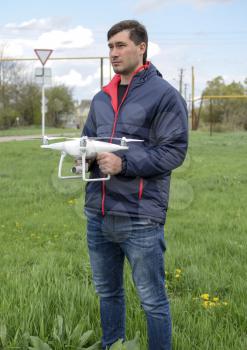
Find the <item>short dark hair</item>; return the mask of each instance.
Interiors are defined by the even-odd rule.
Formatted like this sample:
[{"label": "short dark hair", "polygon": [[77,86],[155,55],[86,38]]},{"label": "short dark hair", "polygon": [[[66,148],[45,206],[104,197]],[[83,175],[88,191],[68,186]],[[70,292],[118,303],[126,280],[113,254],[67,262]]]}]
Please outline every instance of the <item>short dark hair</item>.
[{"label": "short dark hair", "polygon": [[145,64],[147,59],[147,58],[148,36],[147,31],[144,25],[135,20],[125,20],[117,23],[110,28],[107,34],[107,40],[109,41],[110,38],[120,32],[125,30],[129,31],[129,36],[132,41],[137,45],[143,42],[145,42],[146,46],[146,50],[143,56],[143,64]]}]

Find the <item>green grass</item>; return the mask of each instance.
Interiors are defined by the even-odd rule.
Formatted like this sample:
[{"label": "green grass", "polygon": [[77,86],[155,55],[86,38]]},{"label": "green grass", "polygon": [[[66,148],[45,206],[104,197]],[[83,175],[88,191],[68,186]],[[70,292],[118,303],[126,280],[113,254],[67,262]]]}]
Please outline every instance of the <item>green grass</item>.
[{"label": "green grass", "polygon": [[[79,182],[60,182],[56,176],[59,154],[41,150],[38,141],[0,143],[0,211],[1,215],[0,230],[1,253],[0,258],[0,337],[4,338],[4,349],[27,349],[28,334],[39,337],[54,349],[77,348],[72,334],[79,323],[81,332],[95,330],[90,344],[99,340],[101,336],[98,301],[93,287],[85,235],[85,218],[82,213],[83,199],[83,184]],[[167,247],[166,257],[167,283],[173,318],[173,350],[247,350],[246,257],[246,244],[247,218],[246,214],[247,192],[247,133],[214,134],[211,138],[207,133],[191,133],[188,157],[183,166],[174,172],[172,182],[170,204],[165,232]],[[125,279],[127,302],[127,339],[133,339],[137,330],[141,331],[141,350],[146,350],[146,330],[144,314],[139,305],[128,265],[126,265]],[[63,319],[64,331],[56,341],[54,335],[59,320]],[[218,297],[218,302],[204,303],[200,295],[209,293],[209,298]]]},{"label": "green grass", "polygon": [[[36,135],[41,135],[41,127],[39,126],[29,126],[27,127],[16,127],[4,130],[0,130],[0,137],[3,136],[17,136]],[[61,128],[47,127],[45,130],[46,135],[57,134],[59,134],[63,135],[69,133],[73,133],[79,136],[80,134],[80,130],[74,129],[65,128]]]}]

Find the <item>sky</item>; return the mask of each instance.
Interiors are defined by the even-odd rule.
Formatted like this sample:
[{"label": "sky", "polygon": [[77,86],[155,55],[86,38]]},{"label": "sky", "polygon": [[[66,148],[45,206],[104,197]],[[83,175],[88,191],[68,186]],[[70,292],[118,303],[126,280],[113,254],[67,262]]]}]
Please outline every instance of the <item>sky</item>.
[{"label": "sky", "polygon": [[[50,49],[54,50],[51,57],[87,57],[108,56],[108,50],[106,34],[111,26],[121,20],[128,19],[136,19],[146,26],[149,36],[149,47],[148,56],[150,60],[170,83],[178,90],[181,71],[183,68],[183,93],[189,100],[191,93],[191,66],[195,68],[195,92],[198,97],[208,82],[220,74],[228,84],[234,80],[243,82],[247,76],[247,0],[142,0],[94,1],[72,0],[68,1],[56,0],[49,1],[19,0],[3,1],[0,14],[0,53],[3,57],[24,58],[35,58],[34,49]],[[100,67],[99,60],[67,60],[48,60],[45,66],[51,68],[53,85],[63,83],[72,88],[74,99],[91,99],[100,88]],[[107,84],[113,74],[110,70],[108,59],[104,59],[104,84]],[[23,62],[26,71],[34,75],[35,68],[41,66],[40,62]]]}]

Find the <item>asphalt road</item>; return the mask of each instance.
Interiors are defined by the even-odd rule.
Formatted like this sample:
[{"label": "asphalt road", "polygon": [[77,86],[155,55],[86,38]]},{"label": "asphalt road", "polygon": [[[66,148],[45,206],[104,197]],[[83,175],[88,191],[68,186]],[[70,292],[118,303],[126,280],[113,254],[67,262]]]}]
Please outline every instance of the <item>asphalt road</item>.
[{"label": "asphalt road", "polygon": [[[42,140],[41,136],[36,134],[37,135],[31,135],[13,136],[1,136],[0,139],[0,143],[2,142],[19,141],[34,140],[38,140],[42,141]],[[65,137],[63,138],[70,137],[76,137],[74,133],[65,133],[67,134],[60,135],[56,134],[52,135],[49,135],[49,137]]]},{"label": "asphalt road", "polygon": [[23,141],[35,139],[41,139],[40,136],[36,135],[26,135],[24,136],[4,136],[0,137],[0,142],[4,142],[17,141]]}]

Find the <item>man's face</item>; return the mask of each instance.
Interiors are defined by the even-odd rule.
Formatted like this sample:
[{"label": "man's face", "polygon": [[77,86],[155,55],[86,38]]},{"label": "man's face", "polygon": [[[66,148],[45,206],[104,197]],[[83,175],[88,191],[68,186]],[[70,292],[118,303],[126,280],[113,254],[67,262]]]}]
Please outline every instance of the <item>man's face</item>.
[{"label": "man's face", "polygon": [[129,32],[126,30],[124,30],[111,37],[108,44],[110,50],[109,54],[111,62],[114,72],[123,75],[128,75],[130,74],[143,64],[143,55],[145,51],[146,47],[145,42],[137,45],[129,38]]}]

